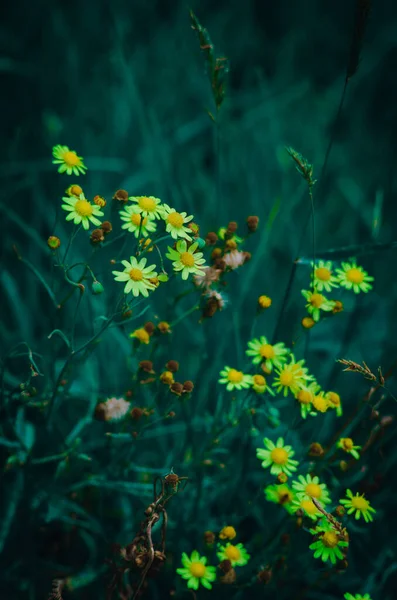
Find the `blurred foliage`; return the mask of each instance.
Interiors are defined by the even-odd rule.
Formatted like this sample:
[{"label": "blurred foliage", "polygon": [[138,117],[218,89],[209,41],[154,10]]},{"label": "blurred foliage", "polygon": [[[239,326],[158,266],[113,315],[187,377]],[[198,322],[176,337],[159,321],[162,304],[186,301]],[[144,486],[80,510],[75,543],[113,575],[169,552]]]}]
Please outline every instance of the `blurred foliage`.
[{"label": "blurred foliage", "polygon": [[[397,391],[392,369],[396,361],[396,177],[397,87],[393,78],[396,55],[396,6],[391,2],[375,2],[366,27],[358,70],[351,67],[356,1],[263,3],[258,0],[172,2],[145,0],[56,4],[39,0],[9,4],[0,26],[3,133],[1,156],[1,404],[0,596],[10,600],[37,600],[49,596],[52,579],[62,580],[63,598],[105,598],[111,575],[112,544],[129,545],[136,536],[148,505],[153,502],[153,481],[174,471],[188,480],[167,503],[166,560],[155,581],[150,580],[143,598],[188,597],[184,583],[176,574],[182,552],[206,552],[203,534],[232,524],[252,558],[234,583],[198,591],[194,597],[243,598],[270,597],[322,600],[343,598],[344,592],[370,593],[372,600],[393,600],[397,582],[395,501],[397,454],[393,447]],[[236,220],[241,236],[249,214],[259,216],[260,228],[243,246],[253,256],[241,271],[231,272],[227,284],[228,306],[209,319],[200,319],[189,284],[163,285],[146,304],[142,300],[127,319],[114,312],[115,296],[110,261],[122,250],[119,241],[93,252],[87,235],[77,237],[72,246],[74,263],[89,260],[92,271],[105,288],[102,295],[80,290],[63,277],[46,242],[50,235],[59,236],[64,250],[73,227],[61,215],[60,201],[72,178],[58,174],[51,162],[51,147],[65,143],[85,157],[89,172],[82,180],[87,197],[106,197],[112,223],[118,220],[110,201],[116,189],[126,189],[132,195],[149,194],[194,216],[203,235]],[[371,525],[349,520],[350,544],[347,569],[336,569],[315,560],[309,547],[311,523],[298,527],[296,518],[264,499],[263,488],[273,481],[254,456],[264,437],[287,439],[307,472],[320,471],[331,491],[334,507],[347,488],[367,494],[378,515]],[[291,399],[250,399],[244,408],[217,382],[224,365],[246,368],[246,341],[262,335],[292,347],[297,359],[304,359],[323,389],[337,391],[343,400],[344,417],[328,413],[304,420]],[[307,183],[298,175],[285,147],[298,149],[314,168],[315,257],[336,262],[354,257],[375,279],[372,293],[343,296],[344,311],[305,331],[300,324],[305,312],[301,289],[309,289],[313,253]],[[346,471],[306,455],[311,442],[330,445],[342,424],[361,447],[369,443],[367,452]],[[191,22],[189,7],[206,28],[219,56],[228,58],[227,90],[218,112],[207,64]],[[194,381],[192,396],[178,398],[159,382],[142,386],[139,361],[152,359],[157,376],[170,359],[179,361],[181,379]],[[156,410],[138,420],[120,424],[95,420],[97,404],[113,396],[131,398],[132,405]],[[388,374],[388,391],[377,387],[372,405],[361,402],[373,385],[358,374],[344,372],[337,358],[347,358]],[[131,341],[128,334],[148,321],[173,324],[171,335],[156,335],[148,346]],[[262,293],[272,298],[272,307],[258,314],[257,299]],[[273,573],[267,586],[256,575],[266,568]],[[153,540],[160,541],[160,521],[153,530]],[[71,357],[69,340],[79,352]],[[87,273],[74,271],[73,282]]]}]

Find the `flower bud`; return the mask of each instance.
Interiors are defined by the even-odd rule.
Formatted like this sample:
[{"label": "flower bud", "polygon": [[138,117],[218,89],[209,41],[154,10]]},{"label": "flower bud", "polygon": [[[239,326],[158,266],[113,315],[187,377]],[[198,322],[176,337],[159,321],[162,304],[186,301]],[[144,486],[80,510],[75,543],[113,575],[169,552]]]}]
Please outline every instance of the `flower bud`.
[{"label": "flower bud", "polygon": [[209,232],[206,236],[205,241],[207,245],[214,245],[217,243],[218,239],[218,237],[216,233],[214,232]]},{"label": "flower bud", "polygon": [[96,195],[93,199],[93,203],[102,208],[106,206],[106,201],[102,196]]},{"label": "flower bud", "polygon": [[55,250],[60,247],[61,243],[60,239],[56,236],[50,236],[47,241],[47,245],[48,245],[50,249]]},{"label": "flower bud", "polygon": [[127,191],[123,189],[120,189],[116,191],[113,197],[113,200],[125,203],[128,202],[128,193]]},{"label": "flower bud", "polygon": [[249,216],[246,221],[249,232],[252,233],[256,231],[258,227],[259,222],[259,218],[256,216]]},{"label": "flower bud", "polygon": [[173,360],[169,360],[166,364],[166,368],[167,370],[172,372],[173,373],[177,372],[179,369],[179,364],[177,361]]},{"label": "flower bud", "polygon": [[104,233],[102,229],[94,229],[91,233],[90,237],[91,243],[95,245],[100,243],[104,241]]},{"label": "flower bud", "polygon": [[112,230],[112,225],[109,221],[105,221],[101,224],[101,228],[104,234],[105,235],[109,234]]},{"label": "flower bud", "polygon": [[98,281],[96,280],[92,282],[91,290],[94,295],[98,295],[104,292],[104,289],[103,285]]}]

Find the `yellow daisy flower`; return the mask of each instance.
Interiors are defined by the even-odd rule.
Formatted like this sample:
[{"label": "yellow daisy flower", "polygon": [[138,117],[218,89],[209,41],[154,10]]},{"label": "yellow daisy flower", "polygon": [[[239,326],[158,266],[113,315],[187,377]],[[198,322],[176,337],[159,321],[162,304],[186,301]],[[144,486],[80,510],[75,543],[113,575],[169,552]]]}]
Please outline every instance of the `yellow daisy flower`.
[{"label": "yellow daisy flower", "polygon": [[247,375],[242,372],[230,367],[226,366],[220,373],[221,377],[218,381],[219,383],[226,384],[227,391],[232,391],[235,389],[240,390],[244,388],[246,389],[250,387],[252,380],[251,375]]},{"label": "yellow daisy flower", "polygon": [[185,227],[185,224],[189,222],[193,219],[193,215],[187,216],[186,212],[179,213],[174,209],[170,207],[166,204],[163,204],[162,209],[162,217],[166,224],[166,230],[171,236],[175,240],[179,237],[184,238],[191,241],[192,237],[188,234],[192,233],[188,227]]},{"label": "yellow daisy flower", "polygon": [[142,219],[141,210],[136,206],[127,206],[125,210],[121,210],[119,214],[121,219],[124,223],[121,229],[125,229],[134,234],[137,239],[141,233],[142,237],[147,237],[151,233],[156,232],[156,224],[153,218],[146,216]]},{"label": "yellow daisy flower", "polygon": [[309,474],[305,476],[299,475],[297,481],[292,482],[292,487],[296,492],[298,499],[310,499],[314,497],[315,499],[320,501],[323,505],[331,502],[326,484],[320,482],[319,478],[316,476],[313,477]]},{"label": "yellow daisy flower", "polygon": [[[314,287],[316,291],[321,292],[324,290],[330,293],[333,287],[338,287],[338,281],[337,277],[332,274],[332,262],[330,261],[325,262],[320,260],[316,264],[314,270]],[[311,274],[311,278],[313,281],[313,269]],[[312,268],[313,268],[313,261],[311,264]]]},{"label": "yellow daisy flower", "polygon": [[207,561],[206,557],[201,557],[195,549],[189,558],[186,553],[182,553],[182,562],[183,568],[176,569],[176,571],[183,579],[187,580],[187,588],[197,590],[200,585],[208,589],[212,588],[211,582],[215,581],[216,577],[216,567],[209,566],[205,565]]},{"label": "yellow daisy flower", "polygon": [[252,357],[252,364],[260,364],[262,361],[270,372],[274,367],[281,368],[286,361],[289,350],[285,347],[284,343],[279,343],[272,345],[270,344],[265,336],[261,336],[260,338],[256,338],[248,342],[248,349],[246,350],[246,354]]},{"label": "yellow daisy flower", "polygon": [[303,384],[300,388],[295,395],[295,398],[298,402],[300,406],[301,410],[301,415],[303,419],[306,419],[308,414],[312,414],[312,403],[316,394],[320,389],[320,387],[316,381],[311,382]]},{"label": "yellow daisy flower", "polygon": [[292,506],[294,512],[297,512],[298,510],[303,511],[304,515],[308,517],[313,520],[316,520],[323,515],[317,508],[311,499],[306,498],[302,496],[301,498],[297,498],[293,501]]},{"label": "yellow daisy flower", "polygon": [[205,263],[205,259],[203,259],[203,253],[199,252],[195,252],[199,244],[196,242],[187,247],[187,242],[184,240],[179,240],[176,245],[176,249],[169,247],[166,257],[171,260],[175,271],[180,272],[183,280],[187,280],[190,274],[201,276],[206,275],[203,270],[203,266]]},{"label": "yellow daisy flower", "polygon": [[86,200],[83,193],[78,198],[74,196],[61,198],[65,204],[62,204],[62,209],[70,213],[66,217],[67,222],[73,220],[75,225],[81,224],[85,230],[88,230],[90,222],[97,227],[101,225],[101,221],[97,217],[102,217],[104,214],[97,205],[93,204]]},{"label": "yellow daisy flower", "polygon": [[148,297],[148,291],[153,290],[156,288],[155,284],[150,281],[158,275],[154,270],[156,265],[146,266],[147,258],[142,258],[139,262],[135,257],[131,257],[129,261],[125,260],[121,261],[122,265],[125,267],[124,271],[112,271],[116,281],[122,282],[126,282],[124,289],[125,294],[129,294],[131,292],[136,297],[141,294],[145,297]]},{"label": "yellow daisy flower", "polygon": [[274,380],[273,385],[278,393],[282,392],[284,396],[287,396],[289,392],[296,395],[301,388],[309,381],[314,378],[308,374],[308,369],[303,366],[306,361],[303,360],[296,362],[294,357],[291,353],[290,362],[279,369],[276,369],[276,376]]},{"label": "yellow daisy flower", "polygon": [[161,200],[152,196],[140,196],[134,197],[132,196],[128,199],[137,204],[135,205],[139,212],[146,213],[146,216],[150,219],[158,219],[162,218],[162,211]]},{"label": "yellow daisy flower", "polygon": [[87,167],[84,165],[83,158],[77,155],[75,151],[69,149],[67,146],[58,145],[53,147],[52,153],[54,157],[53,164],[59,164],[58,171],[60,173],[65,173],[65,171],[67,175],[72,175],[79,176],[80,173],[85,174]]},{"label": "yellow daisy flower", "polygon": [[350,290],[351,288],[357,294],[361,292],[361,291],[365,293],[372,289],[371,283],[375,279],[367,273],[362,267],[358,266],[355,260],[350,263],[341,262],[342,269],[336,269],[339,284],[343,287]]},{"label": "yellow daisy flower", "polygon": [[225,560],[229,560],[232,566],[243,566],[247,564],[250,558],[250,556],[245,548],[242,543],[235,545],[228,543],[224,546],[220,545],[217,554],[218,559],[221,561]]},{"label": "yellow daisy flower", "polygon": [[373,521],[373,515],[370,513],[376,513],[376,509],[372,508],[368,500],[364,496],[364,494],[360,495],[358,492],[354,497],[351,490],[347,489],[346,493],[347,499],[342,499],[338,502],[347,508],[347,514],[349,515],[355,512],[355,519],[358,520],[362,516],[366,522]]},{"label": "yellow daisy flower", "polygon": [[316,291],[314,292],[305,290],[301,290],[302,294],[307,301],[306,307],[309,313],[312,317],[315,322],[318,322],[320,318],[320,311],[332,311],[334,307],[334,301],[328,300],[321,294]]},{"label": "yellow daisy flower", "polygon": [[295,498],[295,494],[293,490],[286,484],[273,484],[269,485],[264,489],[266,500],[279,504],[285,508],[289,513],[293,513],[292,503]]},{"label": "yellow daisy flower", "polygon": [[354,445],[353,439],[349,438],[340,438],[337,443],[336,446],[341,449],[350,454],[357,460],[360,458],[359,452],[358,452],[362,447],[358,445]]},{"label": "yellow daisy flower", "polygon": [[273,475],[277,475],[284,472],[288,477],[297,469],[298,461],[292,459],[295,453],[291,446],[287,445],[285,447],[283,438],[279,437],[275,445],[269,438],[264,438],[263,441],[266,449],[260,448],[256,449],[257,458],[263,461],[261,466],[264,468],[270,467],[270,473]]}]

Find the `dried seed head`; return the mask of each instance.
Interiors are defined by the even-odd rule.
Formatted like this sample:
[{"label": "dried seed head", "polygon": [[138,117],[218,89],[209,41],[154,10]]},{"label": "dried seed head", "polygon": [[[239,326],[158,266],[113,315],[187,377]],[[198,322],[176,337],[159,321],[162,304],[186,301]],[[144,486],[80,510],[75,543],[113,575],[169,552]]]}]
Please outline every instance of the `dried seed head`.
[{"label": "dried seed head", "polygon": [[220,579],[221,583],[226,584],[231,584],[235,582],[236,580],[236,572],[233,567],[224,575],[220,577]]},{"label": "dried seed head", "polygon": [[160,380],[165,384],[170,385],[174,383],[173,373],[169,371],[164,371],[160,376]]},{"label": "dried seed head", "polygon": [[226,559],[224,560],[222,560],[218,566],[224,573],[228,573],[232,568],[232,565],[230,560]]},{"label": "dried seed head", "polygon": [[120,189],[116,191],[113,197],[113,200],[119,201],[124,203],[128,202],[128,193],[127,191],[123,189]]},{"label": "dried seed head", "polygon": [[145,322],[144,328],[149,335],[152,335],[155,329],[155,325],[151,322],[150,321],[146,323]]},{"label": "dried seed head", "polygon": [[324,450],[321,444],[315,442],[311,444],[308,452],[309,456],[314,456],[318,457],[323,455],[324,454]]},{"label": "dried seed head", "polygon": [[102,229],[94,229],[91,233],[90,239],[92,244],[98,244],[104,241],[104,233]]},{"label": "dried seed head", "polygon": [[163,334],[169,333],[171,332],[170,325],[168,322],[162,321],[158,323],[157,327],[159,331]]},{"label": "dried seed head", "polygon": [[214,232],[208,232],[206,236],[205,241],[207,245],[214,245],[217,243],[218,239],[218,237],[216,233]]},{"label": "dried seed head", "polygon": [[148,373],[154,373],[153,366],[153,362],[148,360],[142,360],[144,361],[140,361],[139,366],[140,369]]},{"label": "dried seed head", "polygon": [[182,384],[178,382],[173,382],[170,387],[170,391],[176,395],[181,396],[183,391],[183,386]]},{"label": "dried seed head", "polygon": [[111,222],[107,221],[105,221],[101,224],[101,228],[103,232],[105,235],[109,234],[112,230],[112,226]]},{"label": "dried seed head", "polygon": [[258,572],[257,577],[260,582],[266,585],[271,582],[272,576],[272,571],[270,567],[267,567]]},{"label": "dried seed head", "polygon": [[143,416],[144,412],[145,411],[141,408],[139,407],[133,407],[130,412],[130,414],[131,418],[137,421]]},{"label": "dried seed head", "polygon": [[183,383],[183,393],[190,393],[193,391],[194,387],[194,385],[192,381],[188,380]]},{"label": "dried seed head", "polygon": [[256,231],[258,227],[259,222],[259,218],[256,216],[248,216],[246,221],[249,232],[252,233]]},{"label": "dried seed head", "polygon": [[244,264],[250,260],[251,260],[252,256],[253,255],[249,252],[243,252],[244,258]]},{"label": "dried seed head", "polygon": [[60,247],[61,243],[60,239],[56,236],[50,236],[47,240],[47,245],[53,250],[54,250]]},{"label": "dried seed head", "polygon": [[202,314],[204,318],[212,318],[219,308],[216,298],[210,297],[207,301],[203,309],[203,310]]},{"label": "dried seed head", "polygon": [[179,369],[179,364],[177,361],[173,360],[169,360],[166,364],[166,368],[167,370],[172,372],[173,373],[177,372]]},{"label": "dried seed head", "polygon": [[122,318],[124,319],[128,319],[132,316],[133,312],[131,309],[129,309],[125,311],[122,314]]},{"label": "dried seed head", "polygon": [[106,205],[106,201],[102,196],[98,195],[96,195],[93,199],[94,204],[95,204],[100,207],[105,207]]},{"label": "dried seed head", "polygon": [[237,222],[232,221],[228,223],[227,229],[227,233],[231,234],[235,233],[238,227],[238,226]]},{"label": "dried seed head", "polygon": [[338,300],[335,300],[334,302],[334,306],[332,312],[333,314],[338,313],[344,310],[344,306],[342,302]]},{"label": "dried seed head", "polygon": [[170,411],[167,416],[167,417],[172,418],[173,418],[177,415],[176,414],[174,411]]},{"label": "dried seed head", "polygon": [[203,538],[204,536],[204,542],[209,545],[215,544],[214,543],[216,538],[215,533],[209,530],[205,532]]}]

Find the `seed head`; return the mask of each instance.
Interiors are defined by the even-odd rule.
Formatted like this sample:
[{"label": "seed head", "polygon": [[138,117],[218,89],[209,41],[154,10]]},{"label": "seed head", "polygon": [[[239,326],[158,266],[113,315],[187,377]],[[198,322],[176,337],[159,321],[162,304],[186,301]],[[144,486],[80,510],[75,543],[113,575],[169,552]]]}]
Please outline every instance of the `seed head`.
[{"label": "seed head", "polygon": [[251,233],[255,232],[257,230],[259,223],[259,217],[255,216],[248,216],[246,221],[247,223],[248,231]]},{"label": "seed head", "polygon": [[123,189],[120,189],[116,191],[113,197],[113,200],[119,201],[124,203],[128,202],[128,193],[127,191]]},{"label": "seed head", "polygon": [[208,232],[206,236],[205,241],[207,245],[214,245],[217,243],[218,239],[218,237],[216,233],[214,232]]},{"label": "seed head", "polygon": [[152,374],[154,373],[153,366],[153,362],[148,360],[144,360],[139,363],[139,368],[144,371]]},{"label": "seed head", "polygon": [[173,373],[177,372],[179,369],[179,364],[177,361],[173,360],[169,360],[166,364],[166,366],[167,370],[172,372]]},{"label": "seed head", "polygon": [[194,389],[194,385],[192,381],[188,380],[183,383],[183,392],[186,393],[191,393],[193,390]]},{"label": "seed head", "polygon": [[104,221],[101,226],[101,228],[104,234],[105,235],[109,234],[112,230],[112,224],[108,221]]},{"label": "seed head", "polygon": [[321,444],[315,442],[311,444],[308,452],[309,456],[314,456],[318,457],[323,455],[324,454],[324,450]]},{"label": "seed head", "polygon": [[175,382],[170,385],[170,391],[174,394],[178,396],[181,396],[183,391],[183,386],[182,384],[178,382]]},{"label": "seed head", "polygon": [[150,321],[146,323],[145,322],[144,328],[149,335],[152,335],[155,329],[155,325],[151,322]]},{"label": "seed head", "polygon": [[158,323],[157,327],[161,334],[171,333],[170,325],[168,322],[162,321]]},{"label": "seed head", "polygon": [[92,244],[96,245],[104,241],[104,233],[102,229],[94,229],[91,233],[90,239]]}]

